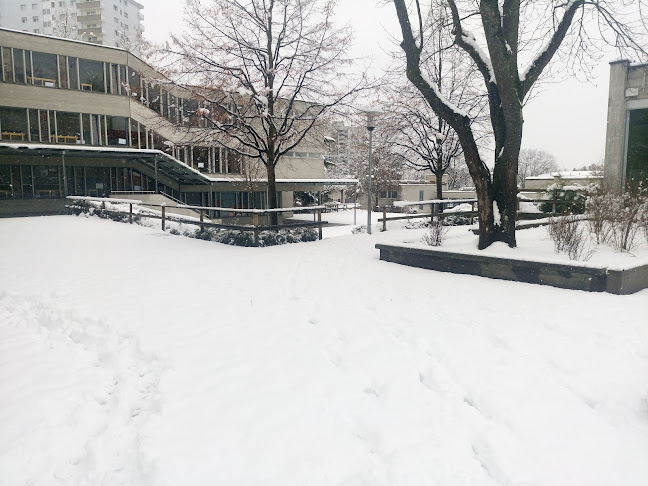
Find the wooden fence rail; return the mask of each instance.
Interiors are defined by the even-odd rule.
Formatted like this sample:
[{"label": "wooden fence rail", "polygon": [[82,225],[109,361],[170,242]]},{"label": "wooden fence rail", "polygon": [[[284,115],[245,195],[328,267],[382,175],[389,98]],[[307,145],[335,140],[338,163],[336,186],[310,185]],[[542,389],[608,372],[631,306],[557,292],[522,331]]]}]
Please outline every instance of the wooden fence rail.
[{"label": "wooden fence rail", "polygon": [[[129,204],[129,209],[128,213],[129,223],[133,223],[133,205],[152,207],[160,208],[160,214],[144,213],[137,213],[139,218],[161,219],[162,232],[166,230],[166,221],[200,226],[202,231],[206,227],[211,228],[237,230],[242,231],[251,231],[254,235],[254,243],[257,247],[260,241],[259,236],[260,231],[277,231],[283,229],[314,227],[318,227],[318,239],[322,239],[323,235],[322,228],[329,223],[322,220],[322,212],[325,206],[312,206],[292,208],[283,208],[263,210],[194,206],[181,204],[174,206],[162,204],[147,204],[138,200],[106,198],[82,196],[66,196],[69,200],[74,201],[97,202],[101,203],[101,210],[109,214],[122,215],[127,213],[114,209],[106,209],[106,203],[117,204]],[[264,225],[260,223],[259,215],[274,213],[286,213],[288,212],[302,212],[313,213],[315,221],[311,222],[303,222],[277,225]],[[206,220],[204,216],[206,211],[224,211],[252,215],[252,225],[216,223]],[[188,209],[199,212],[199,219],[167,214],[167,208]],[[84,209],[84,207],[71,205],[67,207]]]},{"label": "wooden fence rail", "polygon": [[[396,206],[400,208],[414,206],[430,206],[430,212],[387,217],[387,207],[382,207],[383,217],[377,220],[382,223],[382,232],[387,230],[386,225],[387,221],[405,220],[420,218],[430,218],[432,221],[435,217],[444,218],[454,216],[463,216],[472,218],[470,222],[472,225],[475,217],[479,214],[476,209],[477,203],[476,199],[441,199],[437,200],[422,201],[407,203],[401,203]],[[529,220],[528,216],[538,214],[539,217],[546,217],[566,214],[557,212],[557,205],[563,202],[554,192],[551,198],[536,198],[518,197],[517,204],[518,217],[525,214]],[[528,213],[520,212],[520,202],[539,202],[552,204],[552,211],[549,213]],[[471,203],[471,211],[446,212],[442,210],[447,204],[455,204]]]}]

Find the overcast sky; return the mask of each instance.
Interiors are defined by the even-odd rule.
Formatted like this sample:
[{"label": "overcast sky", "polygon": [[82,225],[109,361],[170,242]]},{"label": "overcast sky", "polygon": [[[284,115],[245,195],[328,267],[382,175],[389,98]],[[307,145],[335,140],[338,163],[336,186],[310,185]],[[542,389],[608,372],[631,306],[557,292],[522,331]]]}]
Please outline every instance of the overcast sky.
[{"label": "overcast sky", "polygon": [[[598,77],[594,80],[595,85],[572,80],[546,85],[543,91],[526,106],[524,112],[525,121],[523,147],[543,149],[555,155],[563,168],[572,169],[600,161],[604,154],[609,67],[608,62],[615,59],[611,56],[594,69]],[[385,63],[389,59],[385,52],[394,50],[392,37],[400,33],[393,3],[382,0],[338,0],[339,6],[336,16],[341,24],[348,23],[353,27],[355,36],[354,57],[372,58],[375,66]],[[171,32],[182,31],[182,11],[184,0],[138,0],[143,6],[145,34],[149,39],[158,42],[164,41]]]}]

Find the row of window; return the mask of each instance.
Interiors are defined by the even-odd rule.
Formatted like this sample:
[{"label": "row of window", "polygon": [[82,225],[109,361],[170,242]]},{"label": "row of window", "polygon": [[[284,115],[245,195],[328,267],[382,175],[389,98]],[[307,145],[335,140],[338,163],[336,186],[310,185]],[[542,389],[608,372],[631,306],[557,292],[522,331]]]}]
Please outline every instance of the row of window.
[{"label": "row of window", "polygon": [[202,172],[217,173],[240,173],[241,169],[240,156],[221,147],[182,145],[177,146],[160,136],[157,132],[134,120],[125,117],[22,108],[6,107],[0,106],[0,140],[5,141],[65,144],[122,146],[143,149],[155,149],[165,151],[182,162]]},{"label": "row of window", "polygon": [[[166,194],[186,204],[198,206],[207,206],[238,209],[260,209],[266,207],[266,191],[244,192],[180,192],[155,180],[155,178],[130,167],[100,167],[73,165],[75,160],[69,161],[65,168],[57,165],[16,165],[0,164],[0,199],[33,199],[60,198],[70,195],[106,197],[112,194],[140,192],[154,192]],[[234,217],[237,213],[226,211],[212,211],[207,217],[214,218]],[[277,203],[281,206],[281,193],[278,193]]]},{"label": "row of window", "polygon": [[[52,9],[56,7],[56,2],[52,1],[50,2],[43,2],[42,5],[43,7],[49,3]],[[35,10],[39,8],[39,4],[37,3],[32,3],[31,6],[32,10]],[[61,0],[58,1],[58,6],[61,7],[65,7],[65,1]],[[20,8],[21,11],[25,11],[27,8],[27,4],[22,4],[21,3]],[[75,6],[76,0],[70,0],[70,6],[73,7]]]},{"label": "row of window", "polygon": [[2,81],[7,83],[28,84],[52,88],[58,88],[127,95],[127,90],[121,88],[121,79],[126,79],[127,73],[126,66],[86,59],[52,54],[13,48],[1,47],[0,52],[2,67]]},{"label": "row of window", "polygon": [[29,84],[51,88],[58,88],[111,94],[131,97],[177,125],[205,127],[207,122],[197,111],[204,106],[195,99],[176,96],[156,82],[144,79],[141,74],[123,65],[81,58],[65,56],[13,48],[1,47],[0,54],[2,69],[2,81],[6,83]]}]

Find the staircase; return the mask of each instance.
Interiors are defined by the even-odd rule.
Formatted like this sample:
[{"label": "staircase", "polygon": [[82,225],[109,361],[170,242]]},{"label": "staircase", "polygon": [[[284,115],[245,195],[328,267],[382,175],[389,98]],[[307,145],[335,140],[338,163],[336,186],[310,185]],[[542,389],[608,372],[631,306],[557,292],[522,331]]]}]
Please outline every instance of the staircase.
[{"label": "staircase", "polygon": [[[200,213],[194,210],[183,208],[176,208],[175,205],[183,204],[163,194],[145,193],[130,193],[126,194],[120,193],[115,193],[110,196],[111,198],[122,199],[129,199],[142,201],[142,206],[152,206],[152,209],[159,210],[159,208],[163,203],[166,207],[166,213],[176,214],[179,215],[200,218]],[[204,220],[208,222],[211,221],[205,217]]]}]

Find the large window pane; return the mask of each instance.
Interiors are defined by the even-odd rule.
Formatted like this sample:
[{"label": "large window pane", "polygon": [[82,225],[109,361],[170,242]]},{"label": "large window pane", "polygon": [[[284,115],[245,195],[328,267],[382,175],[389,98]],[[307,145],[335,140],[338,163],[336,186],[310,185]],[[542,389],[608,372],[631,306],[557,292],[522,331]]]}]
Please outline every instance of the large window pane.
[{"label": "large window pane", "polygon": [[178,110],[177,109],[178,99],[175,95],[170,95],[169,102],[169,108],[168,117],[171,122],[175,124],[177,123],[177,114]]},{"label": "large window pane", "polygon": [[56,113],[57,123],[57,132],[56,141],[57,143],[72,144],[77,144],[81,139],[80,117],[78,113],[58,112]]},{"label": "large window pane", "polygon": [[0,107],[0,123],[1,139],[5,140],[24,141],[28,140],[27,114],[27,110],[23,108]]},{"label": "large window pane", "polygon": [[50,127],[48,115],[48,110],[41,110],[39,119],[40,137],[42,142],[49,143],[50,141]]},{"label": "large window pane", "polygon": [[131,120],[130,126],[131,132],[130,131],[131,141],[131,146],[135,148],[140,148],[138,140],[139,136],[138,127],[139,124],[135,121]]},{"label": "large window pane", "polygon": [[13,69],[13,65],[11,48],[3,47],[1,48],[2,54],[2,72],[4,81],[10,83],[14,83]]},{"label": "large window pane", "polygon": [[160,112],[160,89],[159,85],[155,84],[149,84],[148,89],[148,96],[149,108],[158,113]]},{"label": "large window pane", "polygon": [[628,146],[626,177],[627,182],[632,185],[644,181],[648,180],[648,109],[630,111]]},{"label": "large window pane", "polygon": [[198,107],[198,101],[191,99],[183,99],[182,104],[182,123],[185,125],[192,126],[197,125],[197,119],[196,111]]},{"label": "large window pane", "polygon": [[89,114],[82,114],[82,139],[84,144],[91,144],[91,123]]},{"label": "large window pane", "polygon": [[144,149],[148,148],[147,133],[146,128],[143,124],[139,124],[139,148]]},{"label": "large window pane", "polygon": [[208,161],[209,148],[205,147],[193,147],[193,167],[197,169],[202,172],[208,172]]},{"label": "large window pane", "polygon": [[213,159],[214,172],[218,172],[217,173],[221,172],[221,154],[222,150],[220,147],[216,147],[213,149],[213,153],[214,161]]},{"label": "large window pane", "polygon": [[70,89],[77,90],[79,89],[79,82],[77,70],[77,58],[69,57],[68,60],[68,67],[70,83]]},{"label": "large window pane", "polygon": [[161,114],[166,118],[168,118],[168,94],[166,90],[162,89],[160,94],[161,98]]},{"label": "large window pane", "polygon": [[38,110],[34,109],[29,109],[29,125],[30,139],[32,142],[36,142],[40,141],[39,130],[39,115]]},{"label": "large window pane", "polygon": [[32,174],[32,166],[20,166],[20,170],[19,175],[21,183],[21,198],[32,198],[34,195],[33,191]]},{"label": "large window pane", "polygon": [[127,96],[129,91],[128,86],[127,70],[126,66],[122,65],[119,65],[120,87],[120,94],[124,96]]},{"label": "large window pane", "polygon": [[94,167],[86,167],[86,186],[88,195],[95,196],[106,196],[110,194],[110,168]]},{"label": "large window pane", "polygon": [[91,125],[92,145],[102,145],[103,139],[102,121],[102,117],[98,115],[91,115]]},{"label": "large window pane", "polygon": [[34,193],[37,198],[60,197],[59,176],[59,166],[34,166]]},{"label": "large window pane", "polygon": [[68,69],[68,64],[66,56],[58,56],[58,70],[61,88],[67,89],[69,88]]},{"label": "large window pane", "polygon": [[141,77],[139,73],[131,70],[129,74],[130,74],[129,79],[130,94],[134,99],[139,101],[143,94],[141,93],[140,89],[140,85]]},{"label": "large window pane", "polygon": [[13,49],[14,58],[14,62],[15,82],[18,83],[25,84],[26,80],[26,76],[24,55],[24,51],[21,49]]},{"label": "large window pane", "polygon": [[123,117],[113,117],[107,116],[107,127],[108,145],[121,145],[125,146],[128,145],[128,119]]},{"label": "large window pane", "polygon": [[240,155],[232,151],[227,150],[227,162],[226,173],[240,173],[240,169],[241,165],[240,161],[241,157]]},{"label": "large window pane", "polygon": [[79,66],[80,88],[83,91],[105,92],[104,75],[104,70],[103,63],[98,61],[83,59],[78,59]]},{"label": "large window pane", "polygon": [[11,176],[11,166],[7,165],[0,165],[0,199],[3,199],[11,197],[13,192]]},{"label": "large window pane", "polygon": [[31,84],[48,87],[58,87],[57,55],[37,52],[32,52],[33,73],[30,79],[27,79]]}]

